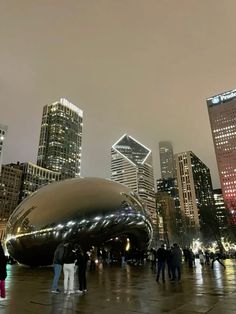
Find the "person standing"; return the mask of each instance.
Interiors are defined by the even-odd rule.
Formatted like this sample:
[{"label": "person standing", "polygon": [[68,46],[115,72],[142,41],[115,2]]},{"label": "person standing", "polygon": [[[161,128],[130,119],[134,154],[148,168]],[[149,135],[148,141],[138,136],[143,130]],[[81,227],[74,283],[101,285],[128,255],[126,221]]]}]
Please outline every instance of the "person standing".
[{"label": "person standing", "polygon": [[206,265],[210,265],[210,255],[209,251],[205,251],[205,263]]},{"label": "person standing", "polygon": [[183,249],[184,259],[185,260],[183,261],[188,262],[189,258],[189,250],[187,246]]},{"label": "person standing", "polygon": [[176,279],[176,272],[177,270],[178,282],[181,282],[181,274],[182,256],[182,252],[177,243],[175,243],[171,251],[172,259],[172,264],[173,270],[172,268],[173,276],[171,280],[171,281],[175,281]]},{"label": "person standing", "polygon": [[195,267],[195,257],[194,253],[190,247],[188,251],[189,251],[188,261],[189,267],[189,268],[193,268],[194,265]]},{"label": "person standing", "polygon": [[5,284],[5,280],[7,276],[6,266],[7,262],[6,255],[5,257],[4,251],[1,244],[0,245],[0,294],[1,298],[5,298],[6,297]]},{"label": "person standing", "polygon": [[200,249],[199,254],[199,260],[201,265],[203,266],[205,263],[205,258],[203,253]]},{"label": "person standing", "polygon": [[66,243],[65,245],[65,249],[63,258],[64,266],[63,264],[64,280],[64,293],[65,293],[69,294],[74,293],[74,282],[75,266],[75,262],[76,258],[75,253],[73,249],[73,247],[71,243]]},{"label": "person standing", "polygon": [[165,280],[165,265],[167,257],[167,253],[165,249],[164,244],[163,245],[162,243],[161,248],[158,249],[156,253],[157,263],[157,274],[156,281],[159,282],[160,273],[162,273],[162,281],[164,284]]},{"label": "person standing", "polygon": [[63,262],[64,248],[64,243],[60,243],[57,247],[55,251],[53,260],[54,268],[54,276],[52,286],[52,293],[60,293],[60,291],[58,288],[58,284],[62,269]]},{"label": "person standing", "polygon": [[78,267],[78,272],[79,290],[76,292],[80,293],[84,292],[83,293],[87,292],[87,284],[86,275],[87,265],[89,257],[87,253],[85,251],[84,252],[80,246],[77,246],[76,249],[76,264]]}]

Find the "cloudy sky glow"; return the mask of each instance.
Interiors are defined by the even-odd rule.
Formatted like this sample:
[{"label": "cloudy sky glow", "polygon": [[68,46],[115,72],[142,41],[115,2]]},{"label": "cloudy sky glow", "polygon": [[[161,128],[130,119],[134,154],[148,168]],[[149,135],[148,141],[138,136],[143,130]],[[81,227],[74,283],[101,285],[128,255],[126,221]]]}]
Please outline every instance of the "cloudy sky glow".
[{"label": "cloudy sky glow", "polygon": [[158,149],[158,142],[162,140],[172,140],[175,152],[191,150],[210,167],[215,188],[219,186],[219,182],[205,98],[236,87],[235,70],[236,45],[235,40],[235,16],[236,2],[232,0],[114,0],[33,0],[1,0],[0,5],[0,36],[1,42],[0,57],[0,100],[1,112],[0,123],[8,125],[9,129],[6,149],[4,153],[4,162],[29,161],[35,162],[37,151],[43,105],[56,101],[64,97],[84,110],[84,120],[82,158],[82,176],[110,177],[110,148],[123,133],[128,133],[153,151],[156,176],[160,175]]}]

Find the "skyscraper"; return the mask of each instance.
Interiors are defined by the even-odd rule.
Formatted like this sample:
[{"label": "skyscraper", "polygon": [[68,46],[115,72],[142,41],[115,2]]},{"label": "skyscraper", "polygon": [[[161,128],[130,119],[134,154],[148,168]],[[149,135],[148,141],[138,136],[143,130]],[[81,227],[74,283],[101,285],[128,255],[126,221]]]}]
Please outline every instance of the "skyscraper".
[{"label": "skyscraper", "polygon": [[173,148],[171,142],[167,141],[161,141],[163,142],[159,142],[159,149],[160,159],[161,175],[162,179],[167,179],[176,177],[175,176],[175,168],[174,161]]},{"label": "skyscraper", "polygon": [[[184,230],[183,219],[180,207],[178,188],[177,179],[175,178],[169,178],[167,179],[158,179],[157,182],[157,205],[160,200],[161,200],[160,204],[166,203],[165,207],[164,205],[165,209],[168,204],[168,209],[164,210],[165,214],[167,212],[172,216],[170,217],[175,217],[175,220],[171,219],[170,221],[167,214],[163,215],[164,226],[167,226],[168,230],[168,233],[172,234],[172,238],[175,237],[175,241],[182,243],[182,237]],[[166,193],[169,197],[170,201],[167,201],[168,197],[167,199]],[[173,230],[175,230],[175,234],[173,237]],[[167,217],[168,222],[164,222]],[[173,223],[172,227],[171,223]],[[159,213],[162,214],[162,212]]]},{"label": "skyscraper", "polygon": [[236,90],[233,90],[211,97],[207,99],[208,110],[212,133],[215,150],[219,173],[224,201],[231,217],[231,222],[236,225]]},{"label": "skyscraper", "polygon": [[191,151],[175,154],[179,193],[180,207],[182,212],[187,218],[187,225],[192,228],[198,231],[200,227],[200,221],[199,217],[201,208],[209,206],[209,208],[214,206],[213,193],[210,171],[208,167]]},{"label": "skyscraper", "polygon": [[111,178],[112,180],[123,184],[130,188],[139,195],[146,205],[154,224],[157,226],[157,216],[155,203],[154,182],[153,170],[152,161],[152,155],[151,150],[146,147],[130,136],[125,134],[112,146],[111,153]]},{"label": "skyscraper", "polygon": [[[160,214],[164,213],[163,217],[163,221],[164,229],[166,228],[165,235],[167,234],[176,240],[182,243],[183,225],[182,217],[180,209],[176,171],[175,162],[172,145],[170,141],[163,141],[159,143],[160,166],[161,170],[161,179],[157,179],[157,203],[161,204],[161,209]],[[170,216],[176,218],[174,219],[169,219]],[[169,201],[166,194],[166,192],[169,196]],[[165,210],[162,209],[165,208]],[[172,231],[175,230],[175,232]]]},{"label": "skyscraper", "polygon": [[22,172],[20,168],[19,164],[10,164],[2,166],[2,171],[0,177],[0,240],[4,240],[6,224],[10,216],[17,206],[19,201],[20,188],[21,184],[21,180]]},{"label": "skyscraper", "polygon": [[81,159],[82,126],[83,124],[83,111],[65,99],[59,99],[61,100],[48,105],[44,106],[42,120],[40,137],[37,160],[37,164],[42,167],[56,172],[60,172],[63,179],[68,178],[72,178],[80,175]]},{"label": "skyscraper", "polygon": [[176,219],[176,215],[175,204],[174,199],[167,193],[169,192],[157,192],[156,197],[157,207],[163,220],[163,239],[167,244],[169,247],[170,243],[173,243],[177,241],[179,242],[179,238],[177,236],[177,232],[176,227],[177,229]]},{"label": "skyscraper", "polygon": [[8,129],[7,126],[0,124],[0,173],[1,175],[2,160],[2,156],[4,147],[4,143],[6,138],[7,130]]}]

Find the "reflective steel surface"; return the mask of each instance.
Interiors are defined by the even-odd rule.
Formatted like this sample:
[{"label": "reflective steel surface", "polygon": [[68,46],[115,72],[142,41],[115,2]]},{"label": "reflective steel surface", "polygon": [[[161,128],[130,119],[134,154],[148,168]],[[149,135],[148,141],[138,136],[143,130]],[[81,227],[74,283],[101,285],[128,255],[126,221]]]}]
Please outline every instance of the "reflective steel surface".
[{"label": "reflective steel surface", "polygon": [[53,254],[56,247],[62,240],[76,240],[83,246],[87,248],[92,245],[99,246],[110,240],[112,238],[126,235],[134,246],[144,250],[149,244],[151,240],[153,232],[150,220],[139,199],[130,189],[120,184],[109,180],[98,178],[83,178],[81,179],[72,179],[48,185],[38,190],[22,202],[16,209],[9,220],[7,228],[7,246],[9,254],[16,259],[20,263],[33,266],[48,265],[52,263]]}]

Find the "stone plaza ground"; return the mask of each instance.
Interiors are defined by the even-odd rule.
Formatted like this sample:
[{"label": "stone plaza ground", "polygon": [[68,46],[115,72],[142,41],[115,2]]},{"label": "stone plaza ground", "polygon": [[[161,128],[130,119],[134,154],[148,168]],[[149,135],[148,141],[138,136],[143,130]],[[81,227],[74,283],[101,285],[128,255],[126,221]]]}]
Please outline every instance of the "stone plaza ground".
[{"label": "stone plaza ground", "polygon": [[[7,298],[0,301],[0,314],[8,313],[13,314],[61,314],[84,313],[88,314],[92,313],[113,314],[143,313],[147,314],[158,313],[184,314],[191,313],[227,314],[236,313],[236,260],[225,260],[226,271],[216,262],[213,270],[208,266],[201,267],[198,260],[196,260],[196,268],[190,269],[185,265],[183,265],[183,275],[181,283],[173,283],[168,280],[164,283],[156,283],[155,276],[152,272],[148,263],[143,266],[128,266],[123,267],[115,266],[101,266],[95,271],[88,271],[88,292],[84,295],[79,295],[51,294],[51,287],[53,272],[53,268],[28,268],[17,265],[8,266],[8,275],[6,283],[7,293]],[[63,283],[61,278],[60,286],[62,287]]]}]

